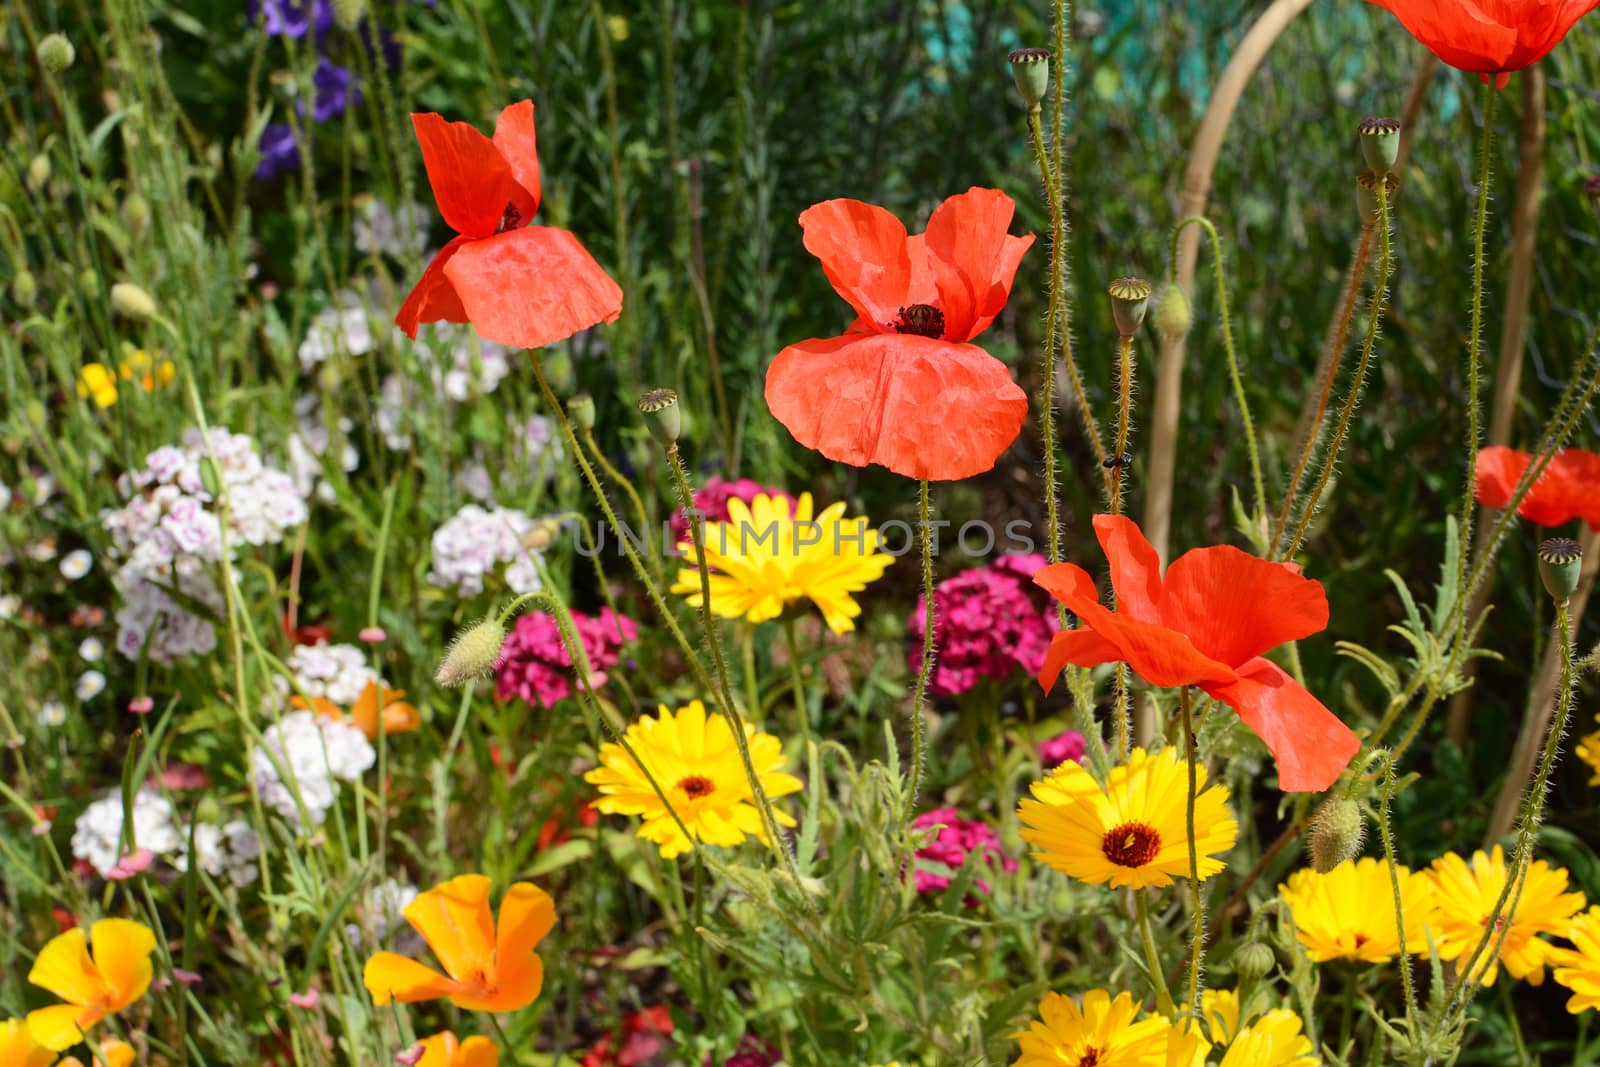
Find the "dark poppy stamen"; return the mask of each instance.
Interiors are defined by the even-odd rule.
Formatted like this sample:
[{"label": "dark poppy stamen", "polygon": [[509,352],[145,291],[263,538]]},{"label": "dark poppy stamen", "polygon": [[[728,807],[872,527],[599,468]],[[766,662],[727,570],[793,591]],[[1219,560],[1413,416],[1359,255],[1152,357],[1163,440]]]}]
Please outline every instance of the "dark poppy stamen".
[{"label": "dark poppy stamen", "polygon": [[514,202],[508,202],[496,230],[496,234],[503,233],[518,228],[522,220],[520,212]]},{"label": "dark poppy stamen", "polygon": [[924,304],[915,304],[899,308],[898,317],[891,325],[896,332],[934,338],[942,338],[945,328],[945,320],[943,312],[935,306]]}]

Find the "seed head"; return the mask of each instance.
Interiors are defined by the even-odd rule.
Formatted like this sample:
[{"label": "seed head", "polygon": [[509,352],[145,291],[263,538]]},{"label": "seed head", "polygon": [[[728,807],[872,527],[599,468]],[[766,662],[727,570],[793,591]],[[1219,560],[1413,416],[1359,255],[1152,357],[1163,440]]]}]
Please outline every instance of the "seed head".
[{"label": "seed head", "polygon": [[669,389],[653,389],[640,395],[637,402],[638,410],[645,415],[647,424],[652,434],[662,445],[670,450],[675,447],[681,431],[681,412],[676,391]]},{"label": "seed head", "polygon": [[75,58],[75,49],[67,37],[59,33],[51,33],[41,39],[36,50],[36,55],[42,67],[51,74],[59,74],[71,66]]},{"label": "seed head", "polygon": [[1552,538],[1540,543],[1537,554],[1540,576],[1549,594],[1558,601],[1564,601],[1574,593],[1579,583],[1582,567],[1582,548],[1578,541],[1568,538]]},{"label": "seed head", "polygon": [[1382,117],[1367,117],[1357,124],[1361,150],[1367,166],[1377,174],[1387,174],[1393,169],[1398,159],[1401,125],[1398,119]]},{"label": "seed head", "polygon": [[1030,110],[1038,109],[1047,91],[1050,74],[1050,52],[1044,48],[1021,48],[1011,52],[1008,57],[1018,92]]},{"label": "seed head", "polygon": [[435,674],[435,682],[442,686],[452,688],[462,687],[490,674],[494,669],[506,636],[506,631],[497,618],[491,615],[457,635],[442,660]]},{"label": "seed head", "polygon": [[1112,302],[1113,315],[1120,335],[1126,339],[1137,334],[1147,311],[1152,288],[1148,281],[1135,277],[1125,277],[1114,280],[1108,287]]}]

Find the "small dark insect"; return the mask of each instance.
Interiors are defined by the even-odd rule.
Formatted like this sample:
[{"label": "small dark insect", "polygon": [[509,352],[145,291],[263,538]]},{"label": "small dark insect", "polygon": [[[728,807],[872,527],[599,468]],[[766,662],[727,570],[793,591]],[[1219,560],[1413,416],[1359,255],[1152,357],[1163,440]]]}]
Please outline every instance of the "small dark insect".
[{"label": "small dark insect", "polygon": [[1125,452],[1120,455],[1108,457],[1103,461],[1103,466],[1109,470],[1132,465],[1133,460],[1131,454]]}]

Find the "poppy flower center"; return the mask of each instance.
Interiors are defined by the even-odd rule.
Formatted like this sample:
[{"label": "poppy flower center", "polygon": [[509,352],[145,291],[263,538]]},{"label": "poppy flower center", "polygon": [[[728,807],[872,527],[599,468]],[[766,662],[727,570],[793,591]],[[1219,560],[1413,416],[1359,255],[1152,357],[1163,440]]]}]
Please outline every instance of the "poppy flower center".
[{"label": "poppy flower center", "polygon": [[681,789],[689,798],[696,799],[708,795],[714,791],[715,785],[711,779],[703,776],[693,775],[681,779],[677,784],[677,788]]},{"label": "poppy flower center", "polygon": [[496,230],[496,234],[504,233],[517,228],[521,225],[522,219],[520,212],[514,202],[508,202]]},{"label": "poppy flower center", "polygon": [[1119,866],[1134,868],[1142,867],[1153,860],[1160,848],[1161,838],[1157,830],[1147,824],[1129,821],[1106,832],[1102,842],[1102,852],[1110,862]]},{"label": "poppy flower center", "polygon": [[945,318],[943,312],[935,306],[926,304],[916,304],[899,308],[897,320],[890,324],[895,331],[902,334],[911,334],[938,339],[943,336],[945,328]]}]

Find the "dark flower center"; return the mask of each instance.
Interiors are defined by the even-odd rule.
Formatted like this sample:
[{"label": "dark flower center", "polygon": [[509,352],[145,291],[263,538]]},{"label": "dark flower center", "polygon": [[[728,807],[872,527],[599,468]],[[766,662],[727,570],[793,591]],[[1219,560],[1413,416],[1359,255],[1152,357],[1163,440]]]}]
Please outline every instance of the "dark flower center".
[{"label": "dark flower center", "polygon": [[936,307],[926,304],[915,304],[899,308],[898,317],[891,325],[896,332],[934,338],[942,338],[945,328],[945,320],[943,312]]},{"label": "dark flower center", "polygon": [[677,788],[681,789],[689,798],[696,799],[710,794],[715,788],[714,782],[703,776],[696,775],[683,778],[677,784]]},{"label": "dark flower center", "polygon": [[501,219],[496,229],[497,234],[506,232],[517,228],[521,225],[522,219],[520,212],[514,202],[508,202]]},{"label": "dark flower center", "polygon": [[1100,1062],[1100,1050],[1093,1047],[1088,1047],[1078,1062],[1078,1067],[1096,1067]]},{"label": "dark flower center", "polygon": [[1141,867],[1151,862],[1159,850],[1161,842],[1159,833],[1152,827],[1144,823],[1130,822],[1119,825],[1105,833],[1102,844],[1103,853],[1109,861],[1117,865],[1132,868]]}]

